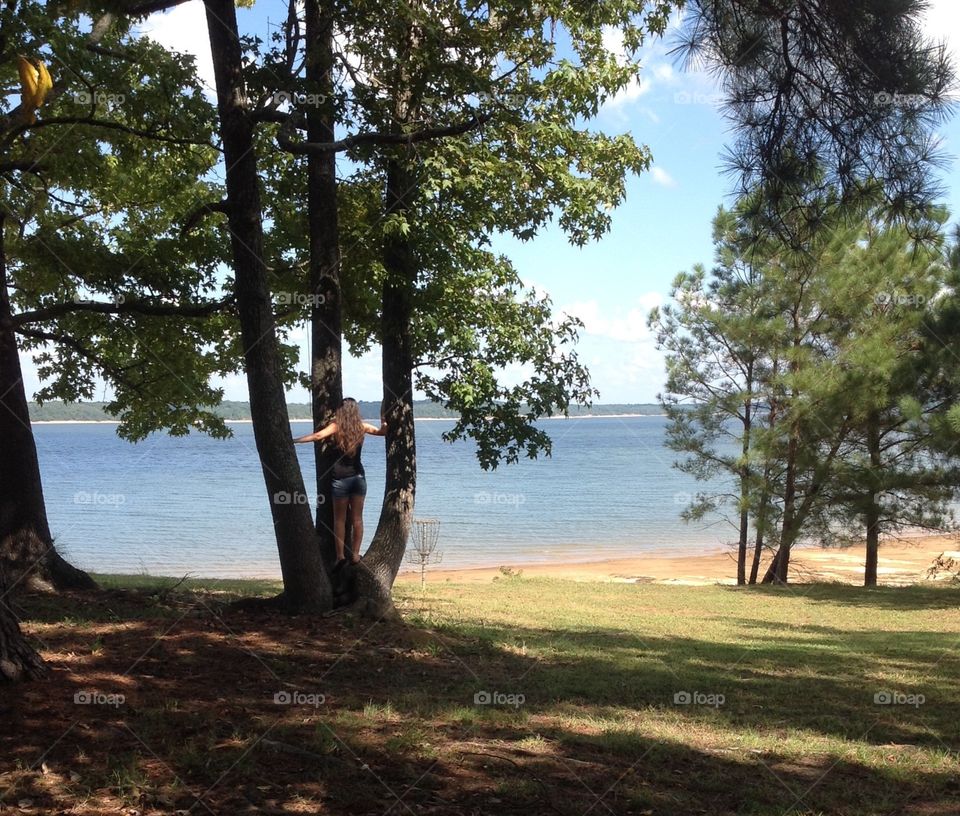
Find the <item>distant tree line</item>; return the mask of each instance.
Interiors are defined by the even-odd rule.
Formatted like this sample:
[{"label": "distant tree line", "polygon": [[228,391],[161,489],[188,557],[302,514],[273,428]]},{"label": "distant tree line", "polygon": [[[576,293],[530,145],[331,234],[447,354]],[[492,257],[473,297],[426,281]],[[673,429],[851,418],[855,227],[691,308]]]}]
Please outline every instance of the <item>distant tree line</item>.
[{"label": "distant tree line", "polygon": [[[32,402],[28,405],[31,421],[116,421],[116,417],[107,410],[107,402],[84,402],[70,403],[59,401],[40,403]],[[595,404],[589,408],[584,406],[571,406],[569,416],[622,415],[663,415],[663,408],[657,403],[612,403],[608,404]],[[228,421],[249,420],[251,416],[249,402],[225,400],[210,410],[219,418]],[[419,400],[413,402],[414,415],[418,418],[457,418],[459,413],[431,400]],[[311,403],[288,403],[290,420],[311,420]],[[380,402],[359,400],[361,415],[369,419],[379,418]]]}]

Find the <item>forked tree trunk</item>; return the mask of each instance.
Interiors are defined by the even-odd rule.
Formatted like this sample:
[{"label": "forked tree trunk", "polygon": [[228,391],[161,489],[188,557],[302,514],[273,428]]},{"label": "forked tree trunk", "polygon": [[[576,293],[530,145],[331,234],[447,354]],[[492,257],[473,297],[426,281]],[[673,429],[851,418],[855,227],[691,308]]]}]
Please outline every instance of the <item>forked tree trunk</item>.
[{"label": "forked tree trunk", "polygon": [[[336,170],[336,153],[330,151],[321,155],[307,153],[309,261],[312,354],[311,365],[312,411],[314,430],[329,423],[343,399],[342,372],[342,310]],[[334,141],[335,114],[334,99],[334,21],[332,4],[324,0],[306,0],[304,7],[305,22],[307,91],[321,102],[307,107],[307,133],[309,142],[329,143]],[[327,441],[314,444],[317,498],[316,525],[323,559],[328,570],[336,561],[333,531],[332,472],[338,453]]]},{"label": "forked tree trunk", "polygon": [[773,583],[777,575],[778,567],[780,556],[780,549],[778,548],[767,569],[761,582],[763,584]]},{"label": "forked tree trunk", "polygon": [[322,563],[317,537],[295,451],[286,402],[273,310],[263,255],[262,215],[256,154],[242,74],[242,55],[233,0],[204,0],[217,90],[220,130],[226,174],[228,213],[235,277],[235,292],[243,346],[253,428],[272,513],[284,586],[284,602],[291,611],[326,611],[332,604],[331,587]]},{"label": "forked tree trunk", "polygon": [[[783,501],[783,512],[780,545],[763,581],[765,583],[773,581],[784,584],[788,581],[789,567],[792,544],[796,536],[795,521],[796,517],[797,479],[800,428],[798,419],[794,416],[791,420],[788,443]],[[800,364],[797,356],[802,342],[801,328],[797,310],[792,312],[793,343],[794,355],[789,364],[789,371],[794,378],[799,371]],[[795,402],[796,393],[792,395]]]},{"label": "forked tree trunk", "polygon": [[784,498],[784,515],[779,549],[775,558],[771,565],[773,572],[771,578],[778,583],[784,584],[788,583],[789,565],[792,546],[795,537],[797,460],[799,444],[799,431],[795,421],[788,444]]},{"label": "forked tree trunk", "polygon": [[802,501],[798,503],[796,486],[799,431],[796,425],[792,431],[787,454],[783,520],[779,548],[766,573],[762,583],[776,582],[786,584],[792,545],[799,539],[802,528],[812,509],[822,487],[831,474],[832,465],[852,426],[849,417],[844,420],[828,453],[814,469],[813,474]]},{"label": "forked tree trunk", "polygon": [[45,545],[39,555],[38,574],[58,589],[93,589],[97,586],[87,573],[72,566],[61,557],[54,546],[47,518],[37,451],[32,429],[12,316],[7,279],[4,237],[4,215],[0,212],[0,447],[0,541],[5,541],[14,532],[29,530]]},{"label": "forked tree trunk", "polygon": [[[756,585],[764,546],[768,514],[770,507],[771,495],[770,486],[771,468],[769,463],[764,466],[763,487],[755,516],[756,520],[756,529],[752,562],[748,581],[750,585]],[[776,401],[771,400],[767,423],[768,430],[772,430],[777,422],[778,408]],[[775,358],[772,367],[773,380],[777,378],[779,367],[779,360]]]},{"label": "forked tree trunk", "polygon": [[[782,526],[780,546],[769,566],[762,583],[787,583],[787,573],[792,546],[799,538],[804,523],[823,484],[829,473],[830,466],[847,433],[843,432],[812,479],[802,502],[797,506],[795,491],[786,491],[784,496],[793,495],[789,506],[785,500],[784,509],[784,521]],[[790,484],[789,473],[790,468],[788,463],[788,485]]]},{"label": "forked tree trunk", "polygon": [[[395,614],[391,596],[392,587],[402,562],[412,520],[416,486],[416,452],[413,408],[411,326],[416,266],[410,241],[398,231],[392,231],[385,239],[384,258],[385,276],[382,295],[381,342],[384,391],[384,417],[387,424],[385,493],[377,528],[370,546],[357,573],[358,607],[366,614],[377,617]],[[416,185],[403,157],[395,157],[388,162],[385,204],[387,214],[407,211],[409,199],[415,195]]]}]

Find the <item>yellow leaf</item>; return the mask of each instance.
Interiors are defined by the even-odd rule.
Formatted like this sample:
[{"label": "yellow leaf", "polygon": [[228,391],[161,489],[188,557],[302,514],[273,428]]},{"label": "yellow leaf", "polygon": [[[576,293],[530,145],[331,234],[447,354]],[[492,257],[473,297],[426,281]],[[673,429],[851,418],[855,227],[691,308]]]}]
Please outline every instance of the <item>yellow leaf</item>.
[{"label": "yellow leaf", "polygon": [[36,101],[39,83],[39,73],[35,66],[24,56],[18,54],[17,58],[21,89],[21,101],[24,108],[32,110],[38,107]]},{"label": "yellow leaf", "polygon": [[37,93],[35,99],[35,107],[39,108],[44,102],[49,92],[53,86],[53,82],[50,73],[42,60],[37,61],[38,82]]}]

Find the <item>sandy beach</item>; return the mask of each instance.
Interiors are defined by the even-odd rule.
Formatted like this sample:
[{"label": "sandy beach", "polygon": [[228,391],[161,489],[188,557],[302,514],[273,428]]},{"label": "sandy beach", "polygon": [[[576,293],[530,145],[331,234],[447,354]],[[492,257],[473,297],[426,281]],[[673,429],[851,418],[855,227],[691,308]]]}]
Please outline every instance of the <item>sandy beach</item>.
[{"label": "sandy beach", "polygon": [[[427,568],[427,582],[485,582],[503,577],[503,570],[521,571],[524,577],[550,577],[586,581],[677,584],[681,585],[736,584],[735,554],[731,551],[719,551],[715,553],[665,556],[658,554],[575,563],[506,563],[493,567],[455,569]],[[881,585],[904,585],[927,580],[927,571],[941,552],[960,560],[960,536],[936,535],[882,543],[879,557],[878,580]],[[834,582],[862,584],[864,564],[863,548],[833,549],[802,547],[794,549],[791,560],[791,582]],[[404,568],[397,580],[419,581],[421,572]]]}]

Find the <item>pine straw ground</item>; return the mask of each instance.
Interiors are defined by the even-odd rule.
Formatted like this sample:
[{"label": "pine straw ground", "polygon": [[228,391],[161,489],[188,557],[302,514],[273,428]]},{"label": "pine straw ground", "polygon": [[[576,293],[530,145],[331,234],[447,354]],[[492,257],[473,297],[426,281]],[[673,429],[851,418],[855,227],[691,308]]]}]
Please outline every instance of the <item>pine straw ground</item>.
[{"label": "pine straw ground", "polygon": [[348,619],[288,618],[229,609],[225,603],[238,594],[271,591],[264,583],[194,582],[159,592],[157,579],[105,579],[106,591],[90,595],[21,596],[24,629],[39,644],[51,670],[50,679],[5,689],[0,707],[0,812],[48,814],[570,814],[904,814],[934,816],[960,813],[960,617],[957,588],[928,586],[871,590],[825,585],[777,589],[580,583],[506,575],[488,584],[430,586],[426,597],[408,586],[399,590],[406,625]]}]

